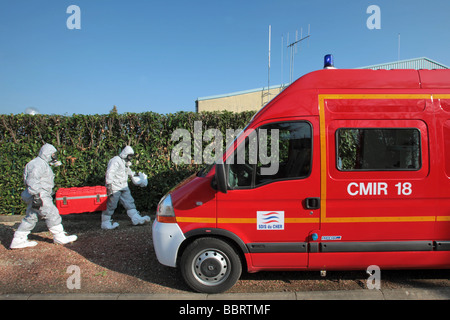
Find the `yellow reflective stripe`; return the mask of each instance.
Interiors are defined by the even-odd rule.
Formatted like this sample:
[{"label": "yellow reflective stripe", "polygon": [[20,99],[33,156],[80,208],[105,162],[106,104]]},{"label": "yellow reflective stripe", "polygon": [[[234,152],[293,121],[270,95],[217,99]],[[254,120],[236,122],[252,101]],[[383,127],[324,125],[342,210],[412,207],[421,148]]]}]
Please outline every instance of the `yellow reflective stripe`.
[{"label": "yellow reflective stripe", "polygon": [[318,218],[286,218],[285,221],[287,223],[319,223],[320,219]]},{"label": "yellow reflective stripe", "polygon": [[193,223],[216,223],[216,219],[215,218],[197,217],[178,217],[177,215],[176,220],[178,222],[183,222],[188,223],[186,222]]},{"label": "yellow reflective stripe", "polygon": [[406,217],[347,217],[329,218],[325,218],[325,222],[330,223],[341,223],[362,222],[427,222],[425,221],[432,222],[436,221],[434,216],[424,216],[410,217],[404,216]]},{"label": "yellow reflective stripe", "polygon": [[[218,223],[255,223],[257,222],[257,218],[218,218]],[[285,223],[317,223],[319,222],[319,218],[285,218]]]},{"label": "yellow reflective stripe", "polygon": [[[440,95],[424,94],[319,94],[319,100],[332,99],[373,99],[371,100],[378,99],[431,99],[432,96],[435,97]],[[439,96],[450,96],[443,94]]]},{"label": "yellow reflective stripe", "polygon": [[255,223],[256,225],[257,220],[256,218],[218,218],[217,221],[219,223]]},{"label": "yellow reflective stripe", "polygon": [[450,99],[450,94],[434,94],[432,95],[433,99]]},{"label": "yellow reflective stripe", "polygon": [[[423,222],[446,221],[450,221],[450,216],[436,216],[438,217],[430,216],[406,216],[404,217],[398,216],[396,217],[341,217],[329,218],[325,217],[325,222],[330,223],[341,223],[364,222]],[[218,218],[216,222],[226,224],[235,224],[239,223],[244,224],[252,224],[257,222],[257,218]],[[192,223],[215,223],[217,219],[213,218],[191,217],[176,217],[177,222]],[[318,218],[286,218],[284,223],[319,223],[320,219]]]},{"label": "yellow reflective stripe", "polygon": [[[177,222],[192,223],[215,223],[217,219],[213,218],[191,217],[176,217]],[[256,218],[218,218],[217,221],[219,223],[231,223],[256,224],[257,220]],[[286,218],[284,223],[319,223],[319,218]]]},{"label": "yellow reflective stripe", "polygon": [[321,205],[320,210],[321,222],[324,222],[326,215],[326,193],[327,171],[327,160],[326,139],[326,135],[325,112],[325,106],[324,100],[329,96],[325,95],[319,95],[319,107],[320,139],[320,153],[321,151],[320,159],[321,173],[320,177],[321,181]]}]

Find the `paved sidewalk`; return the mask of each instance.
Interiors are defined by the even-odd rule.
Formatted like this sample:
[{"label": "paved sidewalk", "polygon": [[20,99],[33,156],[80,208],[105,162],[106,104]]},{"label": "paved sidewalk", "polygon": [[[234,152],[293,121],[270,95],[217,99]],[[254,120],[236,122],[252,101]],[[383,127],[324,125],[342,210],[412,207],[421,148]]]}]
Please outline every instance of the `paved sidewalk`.
[{"label": "paved sidewalk", "polygon": [[73,293],[67,294],[6,294],[0,295],[0,300],[204,300],[208,300],[212,301],[216,300],[241,300],[245,301],[254,300],[450,300],[450,288],[429,288],[427,289],[415,288],[409,289],[366,290],[314,291],[271,293],[234,293],[212,294],[189,293],[177,294],[132,294],[110,293],[88,294]]}]

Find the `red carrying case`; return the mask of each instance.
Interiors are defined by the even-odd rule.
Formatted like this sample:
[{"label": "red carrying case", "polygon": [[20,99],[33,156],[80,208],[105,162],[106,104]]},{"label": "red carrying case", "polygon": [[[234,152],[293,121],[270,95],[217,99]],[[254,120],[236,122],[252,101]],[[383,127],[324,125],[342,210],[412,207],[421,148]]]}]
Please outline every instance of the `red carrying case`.
[{"label": "red carrying case", "polygon": [[106,187],[102,186],[95,186],[91,187],[86,187],[60,188],[56,193],[56,205],[61,215],[65,215],[74,213],[78,213],[102,211],[106,209],[107,195]]}]

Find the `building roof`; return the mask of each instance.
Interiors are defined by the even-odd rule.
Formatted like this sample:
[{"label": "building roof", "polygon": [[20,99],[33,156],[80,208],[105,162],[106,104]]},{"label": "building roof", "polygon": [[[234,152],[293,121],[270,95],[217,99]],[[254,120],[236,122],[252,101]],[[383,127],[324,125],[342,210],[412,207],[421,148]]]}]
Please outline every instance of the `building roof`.
[{"label": "building roof", "polygon": [[[258,88],[240,91],[230,93],[215,95],[200,97],[197,99],[198,101],[216,99],[228,97],[245,94],[257,92],[266,91],[268,87],[260,87],[262,88]],[[274,86],[270,86],[270,90],[279,89],[280,89],[281,85],[272,85]]]},{"label": "building roof", "polygon": [[389,70],[392,69],[413,69],[417,70],[422,69],[449,69],[449,67],[426,57],[419,57],[421,58],[416,58],[380,64],[362,67],[356,68],[357,69],[374,69],[372,70],[385,69]]}]

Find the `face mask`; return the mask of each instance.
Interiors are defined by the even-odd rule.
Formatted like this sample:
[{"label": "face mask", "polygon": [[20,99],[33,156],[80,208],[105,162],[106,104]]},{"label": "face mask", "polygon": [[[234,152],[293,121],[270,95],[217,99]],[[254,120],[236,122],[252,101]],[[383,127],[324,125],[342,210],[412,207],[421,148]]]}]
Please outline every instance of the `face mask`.
[{"label": "face mask", "polygon": [[55,153],[54,152],[51,156],[51,160],[49,164],[56,167],[61,165],[62,164],[61,162],[57,160],[57,154]]}]

